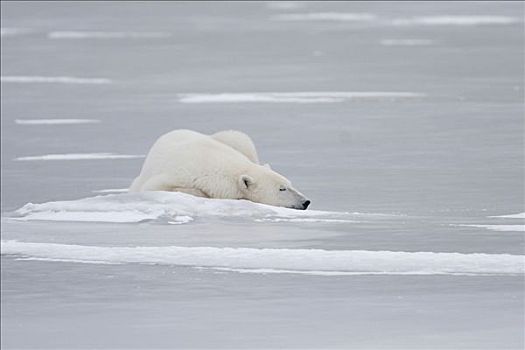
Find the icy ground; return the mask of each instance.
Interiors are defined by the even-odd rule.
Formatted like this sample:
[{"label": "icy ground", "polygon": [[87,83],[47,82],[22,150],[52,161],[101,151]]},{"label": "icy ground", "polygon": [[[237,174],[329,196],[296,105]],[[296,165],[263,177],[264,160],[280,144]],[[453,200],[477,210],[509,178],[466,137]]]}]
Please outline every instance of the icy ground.
[{"label": "icy ground", "polygon": [[[523,3],[351,2],[138,2],[2,3],[1,140],[2,192],[1,349],[36,348],[409,348],[454,349],[463,348],[520,349],[524,348],[524,258],[525,236],[523,122],[524,28]],[[239,201],[208,200],[175,193],[128,194],[125,190],[139,171],[145,153],[159,135],[177,127],[210,133],[229,128],[243,130],[254,138],[261,159],[286,176],[312,200],[312,211],[296,211]]]}]

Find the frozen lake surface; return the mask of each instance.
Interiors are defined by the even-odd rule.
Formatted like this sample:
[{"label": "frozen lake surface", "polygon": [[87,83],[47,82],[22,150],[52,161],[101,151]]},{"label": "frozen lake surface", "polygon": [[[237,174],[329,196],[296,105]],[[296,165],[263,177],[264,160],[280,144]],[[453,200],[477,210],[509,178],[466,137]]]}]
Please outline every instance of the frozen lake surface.
[{"label": "frozen lake surface", "polygon": [[[421,2],[392,3],[298,2],[278,2],[2,3],[1,57],[2,279],[1,346],[6,349],[31,348],[463,348],[520,349],[524,348],[525,247],[524,162],[524,32],[523,3]],[[253,137],[262,162],[268,162],[312,200],[311,210],[301,212],[240,201],[208,200],[175,193],[128,194],[125,190],[139,171],[145,154],[158,136],[177,127],[209,133],[238,128]]]}]

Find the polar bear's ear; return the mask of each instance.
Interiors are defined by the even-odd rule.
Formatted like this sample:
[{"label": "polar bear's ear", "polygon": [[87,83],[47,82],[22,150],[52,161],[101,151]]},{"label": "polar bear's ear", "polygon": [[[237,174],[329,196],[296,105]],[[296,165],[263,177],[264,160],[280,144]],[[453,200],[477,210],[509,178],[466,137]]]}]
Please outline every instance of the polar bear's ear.
[{"label": "polar bear's ear", "polygon": [[267,163],[266,162],[263,166],[268,169],[271,170],[271,166]]},{"label": "polar bear's ear", "polygon": [[254,185],[254,179],[248,175],[241,175],[239,181],[240,188],[243,190],[249,189],[250,187]]}]

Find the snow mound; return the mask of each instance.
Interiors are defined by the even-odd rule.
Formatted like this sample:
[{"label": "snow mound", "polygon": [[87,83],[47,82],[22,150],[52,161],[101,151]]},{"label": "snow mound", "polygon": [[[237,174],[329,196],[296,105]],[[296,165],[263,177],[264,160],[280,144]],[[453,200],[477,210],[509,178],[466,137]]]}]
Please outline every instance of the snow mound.
[{"label": "snow mound", "polygon": [[109,84],[113,82],[109,79],[105,78],[86,78],[63,76],[58,76],[54,77],[48,76],[1,76],[0,81],[3,83],[50,83],[73,84]]},{"label": "snow mound", "polygon": [[85,160],[120,159],[129,159],[144,158],[144,155],[136,155],[116,154],[107,152],[105,153],[88,153],[66,154],[49,154],[45,155],[33,156],[18,157],[13,160],[20,161],[42,161],[69,160]]},{"label": "snow mound", "polygon": [[[225,200],[201,198],[181,193],[157,191],[153,192],[112,194],[75,200],[50,202],[39,204],[28,203],[21,208],[15,211],[13,219],[26,221],[35,220],[62,221],[101,222],[132,223],[150,221],[165,223],[184,223],[192,221],[195,217],[221,218],[239,217],[252,220],[273,219],[295,222],[291,219],[300,219],[309,218],[305,222],[337,222],[359,214],[310,210],[302,211],[266,205],[243,200]],[[375,214],[362,214],[368,217]],[[377,214],[383,216],[386,214]]]},{"label": "snow mound", "polygon": [[393,20],[393,25],[406,26],[420,25],[429,26],[466,26],[489,25],[504,25],[513,24],[519,22],[519,18],[506,16],[482,15],[444,15],[442,16],[425,16],[409,18],[401,18]]},{"label": "snow mound", "polygon": [[491,224],[487,225],[475,224],[459,224],[454,226],[481,228],[493,231],[515,232],[525,232],[525,225],[513,224],[515,225],[499,225]]},{"label": "snow mound", "polygon": [[77,124],[82,124],[99,123],[101,120],[89,119],[16,119],[14,123],[21,125],[56,125]]},{"label": "snow mound", "polygon": [[370,99],[374,100],[381,99],[390,99],[392,100],[410,98],[420,98],[425,96],[425,94],[413,92],[398,92],[364,91],[358,92],[329,91],[325,92],[257,92],[235,93],[182,93],[177,95],[179,102],[184,103],[335,103],[358,99]]},{"label": "snow mound", "polygon": [[124,39],[128,38],[137,39],[164,38],[170,37],[172,33],[162,32],[114,32],[92,31],[54,31],[49,33],[48,34],[48,38],[51,39]]},{"label": "snow mound", "polygon": [[305,6],[304,2],[298,1],[287,1],[281,0],[279,1],[270,1],[266,3],[266,7],[273,10],[290,10],[300,8]]},{"label": "snow mound", "polygon": [[128,188],[116,188],[114,189],[108,189],[92,190],[93,193],[126,193],[128,192]]},{"label": "snow mound", "polygon": [[512,214],[504,215],[494,216],[490,216],[488,217],[495,218],[506,218],[521,219],[525,219],[525,212],[521,213]]},{"label": "snow mound", "polygon": [[85,263],[119,264],[134,263],[171,265],[228,269],[232,271],[262,273],[292,273],[332,275],[365,274],[387,274],[448,275],[523,274],[525,269],[525,256],[504,254],[472,254],[450,253],[343,250],[299,249],[278,249],[195,247],[165,246],[161,247],[111,247],[72,245],[49,243],[30,243],[14,241],[2,241],[1,248],[2,255],[12,255],[24,258]]},{"label": "snow mound", "polygon": [[276,15],[271,17],[272,20],[283,21],[372,21],[377,19],[376,15],[369,13],[353,13],[331,12],[314,12],[310,13],[296,13]]}]

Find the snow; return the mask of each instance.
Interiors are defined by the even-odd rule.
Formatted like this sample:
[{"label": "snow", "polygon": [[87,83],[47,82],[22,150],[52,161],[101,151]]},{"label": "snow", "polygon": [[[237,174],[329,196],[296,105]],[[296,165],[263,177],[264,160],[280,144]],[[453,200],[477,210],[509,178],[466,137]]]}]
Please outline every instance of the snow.
[{"label": "snow", "polygon": [[427,46],[433,44],[433,41],[428,39],[384,39],[380,41],[381,45],[388,46]]},{"label": "snow", "polygon": [[2,241],[2,255],[20,255],[24,257],[67,260],[74,262],[137,263],[208,267],[218,267],[234,269],[257,269],[292,272],[296,271],[313,274],[318,271],[330,273],[334,275],[351,273],[394,274],[468,274],[523,274],[525,270],[525,256],[502,254],[465,254],[453,253],[370,251],[346,251],[311,249],[272,249],[197,247],[166,246],[162,247],[106,247],[71,245],[48,243],[30,243],[11,241]]},{"label": "snow", "polygon": [[494,231],[515,232],[525,232],[525,224],[505,225],[487,224],[489,225],[473,224],[460,224],[456,226],[460,226],[467,227],[482,228]]},{"label": "snow", "polygon": [[[352,217],[360,217],[359,213],[348,213],[310,210],[302,211],[266,205],[243,200],[225,200],[196,197],[189,194],[159,191],[160,192],[152,192],[113,194],[86,198],[77,200],[49,202],[40,204],[29,203],[15,211],[13,219],[22,221],[45,220],[50,221],[111,222],[128,223],[148,221],[166,222],[178,217],[195,218],[209,218],[218,217],[226,218],[237,217],[249,220],[264,219],[279,221],[304,222],[355,222],[351,220],[343,220],[339,218]],[[375,214],[363,214],[370,218]],[[183,221],[181,223],[188,222],[192,220]]]},{"label": "snow", "polygon": [[360,222],[355,220],[335,219],[310,218],[265,218],[263,219],[257,219],[254,221],[261,222],[307,222],[311,223],[315,222],[328,223],[353,223]]},{"label": "snow", "polygon": [[103,264],[110,265],[121,264],[119,263],[109,262],[94,260],[69,259],[46,258],[38,257],[26,257],[24,258],[15,258],[16,261],[33,261],[54,262],[66,262],[73,263],[94,264]]},{"label": "snow", "polygon": [[105,153],[76,153],[72,154],[51,154],[35,156],[30,156],[18,157],[14,160],[21,161],[44,161],[53,160],[51,161],[60,160],[88,160],[123,159],[127,159],[144,158],[144,155],[129,155],[125,154]]},{"label": "snow", "polygon": [[21,125],[55,125],[76,124],[84,124],[99,123],[101,120],[89,119],[16,119],[14,123]]},{"label": "snow", "polygon": [[112,82],[110,79],[104,78],[92,78],[61,76],[1,76],[0,81],[3,83],[49,83],[72,84],[108,84]]},{"label": "snow", "polygon": [[282,0],[284,1],[267,1],[266,3],[266,7],[273,10],[291,10],[303,7],[305,6],[304,2],[298,1],[286,1]]},{"label": "snow", "polygon": [[465,26],[488,25],[504,25],[518,23],[520,19],[516,17],[504,16],[482,15],[464,15],[460,16],[456,15],[442,15],[440,16],[424,16],[409,18],[401,18],[393,20],[393,25],[407,25],[450,26]]},{"label": "snow", "polygon": [[128,188],[120,188],[116,189],[106,189],[94,190],[91,192],[96,193],[124,193],[128,192]]},{"label": "snow", "polygon": [[149,38],[166,38],[171,36],[171,33],[163,32],[112,32],[90,31],[55,31],[48,33],[48,38],[53,39],[123,39],[130,38],[134,39]]},{"label": "snow", "polygon": [[511,214],[506,215],[490,216],[488,217],[495,218],[510,218],[521,219],[525,219],[525,212],[521,213]]},{"label": "snow", "polygon": [[331,12],[313,12],[311,13],[296,13],[284,14],[276,15],[272,17],[273,20],[282,21],[374,21],[377,17],[376,15],[369,13],[353,13]]},{"label": "snow", "polygon": [[424,97],[425,95],[421,93],[409,92],[266,92],[262,93],[224,93],[216,94],[192,93],[178,94],[179,101],[183,103],[245,103],[254,102],[259,103],[263,102],[276,103],[332,103],[355,99],[391,99],[414,98]]}]

